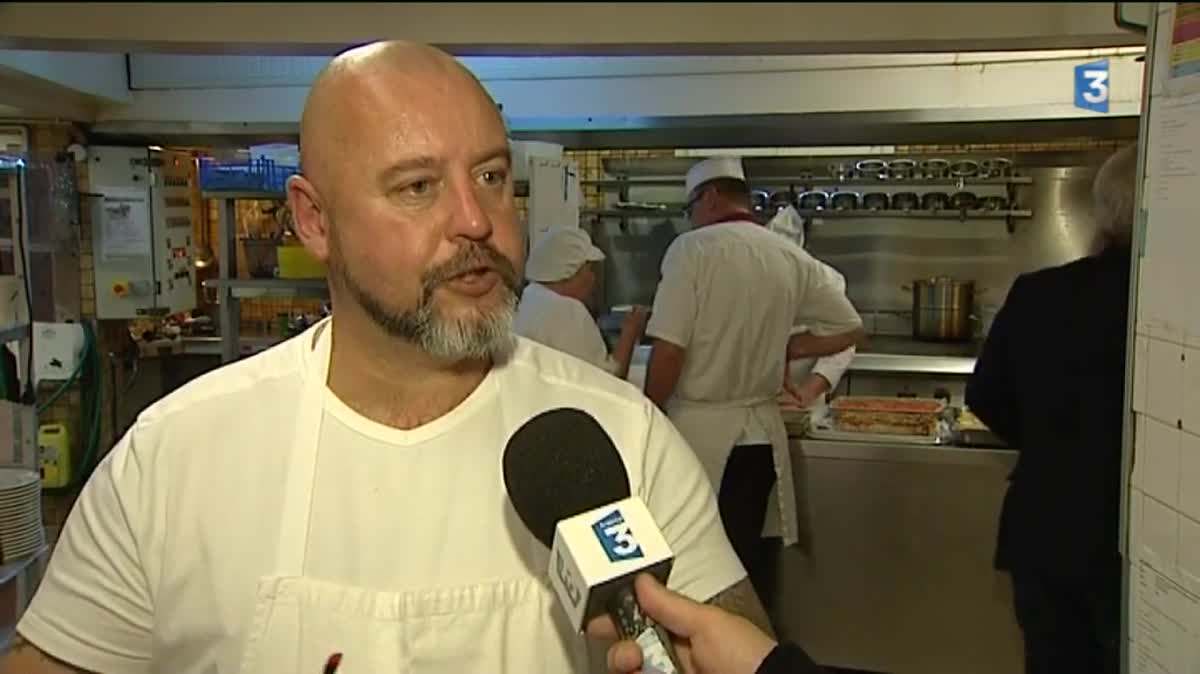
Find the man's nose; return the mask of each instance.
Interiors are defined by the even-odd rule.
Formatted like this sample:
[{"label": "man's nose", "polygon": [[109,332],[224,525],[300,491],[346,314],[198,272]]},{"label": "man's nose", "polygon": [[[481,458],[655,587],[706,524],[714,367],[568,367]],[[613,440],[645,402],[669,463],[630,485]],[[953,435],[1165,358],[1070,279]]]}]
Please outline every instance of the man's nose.
[{"label": "man's nose", "polygon": [[492,234],[493,225],[487,212],[483,207],[471,181],[456,181],[452,194],[453,205],[449,225],[449,238],[463,237],[474,240],[480,240],[488,238]]}]

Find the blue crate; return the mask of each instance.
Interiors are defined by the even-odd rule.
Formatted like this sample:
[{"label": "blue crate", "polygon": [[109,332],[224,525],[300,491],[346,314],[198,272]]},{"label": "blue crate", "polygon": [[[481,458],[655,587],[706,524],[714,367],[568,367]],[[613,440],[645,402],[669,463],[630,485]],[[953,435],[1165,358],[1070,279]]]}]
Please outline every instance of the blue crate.
[{"label": "blue crate", "polygon": [[272,160],[260,158],[239,162],[221,162],[207,158],[202,158],[199,163],[199,173],[201,189],[207,191],[250,191],[281,192],[285,190],[287,178],[299,172],[298,167],[277,164]]}]

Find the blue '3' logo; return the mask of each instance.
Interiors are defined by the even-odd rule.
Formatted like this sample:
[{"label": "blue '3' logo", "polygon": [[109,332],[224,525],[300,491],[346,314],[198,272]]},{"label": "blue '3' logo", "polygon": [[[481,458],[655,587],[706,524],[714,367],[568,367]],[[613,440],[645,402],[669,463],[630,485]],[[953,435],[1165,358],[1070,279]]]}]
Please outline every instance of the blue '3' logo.
[{"label": "blue '3' logo", "polygon": [[619,510],[615,510],[592,525],[593,530],[605,551],[610,561],[615,562],[624,560],[641,558],[644,556],[628,525]]}]

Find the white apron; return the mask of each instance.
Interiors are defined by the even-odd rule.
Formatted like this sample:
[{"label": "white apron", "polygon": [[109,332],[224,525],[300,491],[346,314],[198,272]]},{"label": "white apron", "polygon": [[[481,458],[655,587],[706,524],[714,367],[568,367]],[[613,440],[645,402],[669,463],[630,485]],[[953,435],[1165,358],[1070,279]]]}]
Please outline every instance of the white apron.
[{"label": "white apron", "polygon": [[776,478],[777,511],[767,513],[769,521],[774,514],[778,517],[780,534],[785,545],[798,545],[807,554],[811,553],[810,527],[806,516],[802,522],[798,516],[797,501],[787,432],[775,396],[769,398],[714,402],[689,401],[674,397],[667,403],[668,416],[696,453],[713,485],[714,491],[719,491],[723,472],[733,447],[738,441],[748,418],[755,418],[768,433],[773,455]]},{"label": "white apron", "polygon": [[[408,592],[380,592],[367,588],[346,586],[303,576],[312,496],[330,352],[330,321],[303,337],[317,342],[305,371],[305,383],[296,420],[296,439],[289,464],[274,574],[259,579],[253,619],[250,624],[239,671],[243,674],[321,674],[330,654],[344,654],[338,674],[462,674],[469,673],[586,672],[586,648],[581,635],[571,634],[555,616],[555,599],[544,577],[476,584],[465,587]],[[540,638],[557,630],[557,639]]]}]

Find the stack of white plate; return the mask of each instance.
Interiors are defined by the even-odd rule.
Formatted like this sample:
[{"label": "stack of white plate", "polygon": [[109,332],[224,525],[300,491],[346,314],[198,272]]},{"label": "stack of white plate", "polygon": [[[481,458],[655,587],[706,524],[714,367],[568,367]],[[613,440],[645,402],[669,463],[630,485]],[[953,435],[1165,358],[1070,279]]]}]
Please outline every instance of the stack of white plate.
[{"label": "stack of white plate", "polygon": [[45,533],[42,521],[41,504],[41,481],[38,473],[29,469],[12,467],[0,467],[0,563],[7,563],[37,552],[45,546]]}]

